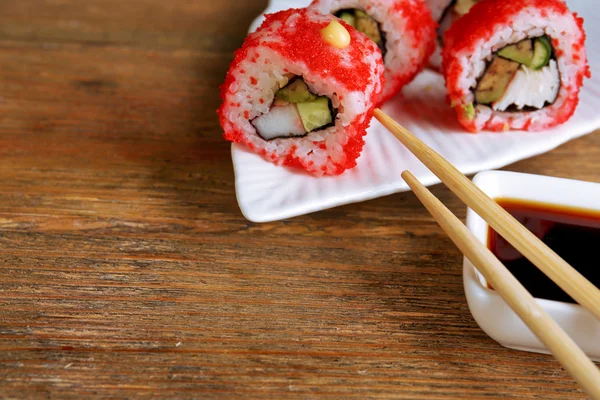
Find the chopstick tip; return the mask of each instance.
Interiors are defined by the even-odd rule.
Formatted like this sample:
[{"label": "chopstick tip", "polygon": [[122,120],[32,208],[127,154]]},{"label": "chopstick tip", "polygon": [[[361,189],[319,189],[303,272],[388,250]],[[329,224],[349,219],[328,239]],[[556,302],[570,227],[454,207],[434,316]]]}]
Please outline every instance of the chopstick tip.
[{"label": "chopstick tip", "polygon": [[420,181],[408,170],[406,170],[401,173],[401,177],[410,188],[414,193],[414,191],[416,186],[420,185]]},{"label": "chopstick tip", "polygon": [[375,118],[379,119],[383,114],[382,110],[378,108],[376,108],[373,110],[373,114]]}]

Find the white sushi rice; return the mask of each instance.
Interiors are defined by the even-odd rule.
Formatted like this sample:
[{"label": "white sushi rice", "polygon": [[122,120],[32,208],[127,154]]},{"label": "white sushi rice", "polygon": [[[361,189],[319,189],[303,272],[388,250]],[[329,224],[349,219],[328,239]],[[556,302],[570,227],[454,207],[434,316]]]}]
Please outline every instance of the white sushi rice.
[{"label": "white sushi rice", "polygon": [[505,112],[495,111],[487,105],[475,105],[474,124],[479,131],[487,124],[499,125],[504,124],[507,129],[524,129],[527,125],[529,130],[536,130],[552,123],[555,114],[569,97],[572,89],[577,87],[576,83],[577,75],[581,67],[581,63],[585,63],[585,57],[578,62],[574,61],[573,44],[581,40],[581,32],[574,19],[569,15],[568,17],[545,9],[546,16],[543,16],[541,11],[533,7],[526,7],[508,24],[496,26],[490,39],[486,40],[482,38],[472,49],[465,49],[454,55],[455,59],[459,61],[462,67],[462,72],[458,81],[463,96],[459,100],[453,99],[454,104],[468,105],[474,103],[474,95],[473,91],[476,87],[479,79],[484,73],[487,64],[492,58],[494,53],[506,46],[520,41],[527,38],[533,38],[545,35],[558,40],[561,54],[557,61],[557,65],[560,75],[561,83],[557,98],[554,103],[537,111],[525,112]]},{"label": "white sushi rice", "polygon": [[[363,61],[371,67],[370,76],[374,77],[365,91],[346,91],[343,85],[325,71],[312,71],[303,63],[290,61],[274,50],[265,46],[250,48],[245,58],[232,73],[235,80],[228,89],[231,94],[230,103],[239,103],[236,107],[225,108],[226,122],[225,130],[230,129],[241,131],[257,151],[275,155],[271,161],[281,163],[285,157],[292,153],[300,159],[307,170],[318,175],[335,173],[337,163],[343,163],[346,157],[343,148],[350,138],[358,133],[352,128],[352,123],[365,121],[368,116],[365,111],[371,108],[376,93],[382,90],[380,80],[376,78],[383,73],[379,53],[364,54]],[[301,138],[280,138],[267,141],[260,137],[251,122],[254,118],[269,112],[277,91],[288,82],[287,74],[301,76],[313,94],[330,97],[333,106],[338,112],[334,126],[321,130],[314,131]],[[277,22],[268,30],[258,31],[253,34],[263,43],[281,40],[273,31],[279,29],[281,22]],[[331,16],[314,14],[311,19],[316,22],[330,22]],[[299,17],[295,13],[285,23],[286,29],[294,29],[295,19]],[[346,62],[351,65],[349,50],[339,50],[347,55]],[[262,62],[251,62],[256,56]],[[259,83],[253,84],[250,78],[255,78]]]},{"label": "white sushi rice", "polygon": [[436,42],[436,48],[430,59],[429,66],[438,71],[441,71],[442,65],[442,49],[443,35],[445,32],[457,18],[449,9],[447,14],[444,12],[454,3],[457,1],[453,0],[425,0],[426,4],[430,10],[433,18],[438,24],[438,32],[439,36]]},{"label": "white sushi rice", "polygon": [[[430,10],[432,14],[433,19],[439,24],[445,10],[452,4],[454,0],[426,0],[426,3]],[[429,63],[432,68],[436,70],[441,71],[442,61],[442,50],[439,39],[436,42],[436,48],[433,54],[430,59]]]},{"label": "white sushi rice", "polygon": [[[392,13],[393,0],[318,0],[311,6],[321,13],[326,14],[333,14],[344,9],[357,9],[365,11],[369,16],[378,22],[386,38],[386,54],[384,58],[386,85],[383,94],[383,98],[389,98],[395,89],[394,83],[399,77],[403,77],[417,71],[424,64],[423,55],[424,49],[418,39],[411,35],[407,35],[407,26],[410,22],[407,17],[397,12]],[[410,4],[417,2],[414,0],[403,0]]]}]

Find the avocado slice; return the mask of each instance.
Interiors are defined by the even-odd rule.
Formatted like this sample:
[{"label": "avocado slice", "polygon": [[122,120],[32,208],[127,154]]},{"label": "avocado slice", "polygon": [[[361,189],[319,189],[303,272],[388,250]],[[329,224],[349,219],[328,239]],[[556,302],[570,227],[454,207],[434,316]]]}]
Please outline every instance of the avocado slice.
[{"label": "avocado slice", "polygon": [[356,18],[354,14],[350,12],[344,12],[340,14],[339,17],[341,19],[353,27],[356,28]]},{"label": "avocado slice", "polygon": [[372,41],[379,45],[382,41],[382,38],[378,23],[365,12],[361,10],[355,10],[356,26],[355,24],[356,29],[368,36]]},{"label": "avocado slice", "polygon": [[498,55],[502,57],[528,66],[531,65],[532,61],[534,57],[534,50],[532,40],[526,39],[515,44],[506,46],[498,51]]},{"label": "avocado slice", "polygon": [[291,103],[297,103],[315,100],[317,97],[309,91],[309,89],[305,82],[302,79],[298,78],[289,83],[288,85],[281,89],[277,91],[276,96],[275,94],[276,101],[285,101]]},{"label": "avocado slice", "polygon": [[499,99],[503,94],[510,83],[513,77],[520,66],[520,64],[514,61],[508,60],[501,57],[495,57],[480,80],[475,91],[475,99],[477,103],[484,104],[489,104]]},{"label": "avocado slice", "polygon": [[545,36],[534,39],[534,52],[532,60],[529,66],[534,69],[540,69],[546,66],[550,59],[552,52],[552,46],[549,39]]},{"label": "avocado slice", "polygon": [[470,10],[478,1],[479,0],[457,0],[455,6],[455,11],[461,16],[467,14]]},{"label": "avocado slice", "polygon": [[310,132],[321,127],[332,123],[333,119],[331,113],[329,101],[328,97],[319,97],[311,101],[299,103],[297,105],[298,111],[303,124],[307,132]]}]

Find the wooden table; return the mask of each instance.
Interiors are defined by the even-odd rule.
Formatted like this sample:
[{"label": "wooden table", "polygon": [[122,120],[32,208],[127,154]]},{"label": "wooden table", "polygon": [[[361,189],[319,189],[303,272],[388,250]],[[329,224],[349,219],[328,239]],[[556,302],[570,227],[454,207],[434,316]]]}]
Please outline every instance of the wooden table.
[{"label": "wooden table", "polygon": [[[0,398],[193,398],[469,398],[568,399],[585,397],[552,357],[509,350],[498,345],[480,330],[469,313],[462,287],[462,257],[410,192],[275,223],[253,224],[243,218],[236,203],[229,146],[222,138],[215,111],[219,104],[218,86],[251,20],[266,6],[266,0],[21,0],[3,1],[0,8]],[[506,169],[600,181],[600,135],[596,133],[567,144],[548,154],[515,164]],[[442,186],[433,191],[463,219],[466,208]]]}]

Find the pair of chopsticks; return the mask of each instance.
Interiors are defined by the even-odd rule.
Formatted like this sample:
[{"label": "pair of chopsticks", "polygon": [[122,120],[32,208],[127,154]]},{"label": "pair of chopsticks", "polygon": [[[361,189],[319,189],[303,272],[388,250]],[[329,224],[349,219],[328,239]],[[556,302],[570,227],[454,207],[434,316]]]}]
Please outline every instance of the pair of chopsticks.
[{"label": "pair of chopsticks", "polygon": [[[478,269],[500,295],[544,344],[569,373],[593,399],[600,399],[600,371],[579,347],[544,310],[533,297],[485,245],[480,242],[452,212],[447,208],[424,186],[408,171],[403,171],[402,177],[438,223],[460,250]],[[575,300],[600,319],[600,290],[565,261],[475,185],[449,162],[380,110],[376,109],[373,115],[392,133],[452,191],[467,205],[483,218],[487,223]]]}]

